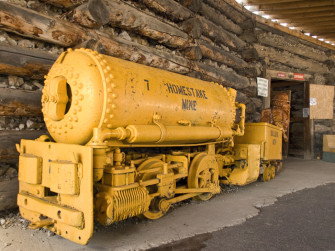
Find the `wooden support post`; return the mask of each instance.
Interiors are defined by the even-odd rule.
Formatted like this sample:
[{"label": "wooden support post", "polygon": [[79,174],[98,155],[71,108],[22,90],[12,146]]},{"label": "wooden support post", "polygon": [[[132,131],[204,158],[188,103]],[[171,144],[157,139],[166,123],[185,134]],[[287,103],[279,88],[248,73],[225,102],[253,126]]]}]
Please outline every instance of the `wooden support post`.
[{"label": "wooden support post", "polygon": [[[311,120],[309,115],[308,117],[303,119],[304,123],[304,159],[309,160],[310,160],[315,157],[314,156],[314,145],[312,144],[314,141],[314,124],[312,118]],[[309,83],[305,81],[304,86],[304,108],[310,108],[310,92]]]}]

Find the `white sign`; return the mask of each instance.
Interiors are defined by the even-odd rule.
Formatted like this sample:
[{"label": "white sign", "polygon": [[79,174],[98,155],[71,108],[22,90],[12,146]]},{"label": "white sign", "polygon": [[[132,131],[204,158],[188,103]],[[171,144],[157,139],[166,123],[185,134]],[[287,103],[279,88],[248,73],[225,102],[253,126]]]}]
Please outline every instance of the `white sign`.
[{"label": "white sign", "polygon": [[262,78],[257,77],[257,82],[258,92],[258,96],[268,97],[268,79]]},{"label": "white sign", "polygon": [[308,118],[309,116],[310,111],[309,108],[303,108],[303,118]]},{"label": "white sign", "polygon": [[310,101],[310,106],[316,106],[317,104],[317,102],[316,98],[312,98],[311,96]]}]

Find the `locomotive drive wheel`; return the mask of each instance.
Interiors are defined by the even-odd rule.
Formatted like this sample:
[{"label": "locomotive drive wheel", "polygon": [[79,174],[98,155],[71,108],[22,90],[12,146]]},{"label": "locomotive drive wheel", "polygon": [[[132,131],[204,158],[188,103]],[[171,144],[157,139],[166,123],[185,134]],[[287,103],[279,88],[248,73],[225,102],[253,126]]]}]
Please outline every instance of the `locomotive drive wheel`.
[{"label": "locomotive drive wheel", "polygon": [[268,165],[264,165],[264,169],[262,177],[262,179],[264,182],[269,181],[275,177],[275,166],[274,166],[270,164]]},{"label": "locomotive drive wheel", "polygon": [[[141,216],[152,220],[160,218],[166,214],[170,207],[170,203],[167,202],[165,198],[157,197],[156,197],[152,199],[150,203],[149,210],[143,213]],[[141,181],[140,180],[144,181],[156,178],[157,174],[163,173],[164,162],[161,162],[163,161],[156,159],[152,158],[143,162],[137,169],[137,171],[156,169],[156,170],[151,172],[145,173],[137,177],[137,181]],[[148,192],[149,190],[149,194],[156,193],[158,189],[157,185],[152,185],[147,187]],[[173,172],[170,169],[169,172]],[[174,190],[175,188],[175,183],[174,185]]]},{"label": "locomotive drive wheel", "polygon": [[[208,188],[212,187],[214,189],[216,185],[219,186],[218,175],[218,165],[215,156],[211,156],[205,153],[201,153],[196,155],[193,160],[190,167],[188,179],[188,188]],[[212,197],[214,193],[203,193],[192,198],[199,201],[203,201],[208,200]]]}]

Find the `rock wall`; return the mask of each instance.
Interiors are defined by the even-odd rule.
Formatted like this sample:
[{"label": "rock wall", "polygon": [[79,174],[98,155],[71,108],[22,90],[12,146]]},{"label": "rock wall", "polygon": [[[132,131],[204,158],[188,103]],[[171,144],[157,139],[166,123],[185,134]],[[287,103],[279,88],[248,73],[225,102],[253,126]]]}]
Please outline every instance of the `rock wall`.
[{"label": "rock wall", "polygon": [[[116,0],[112,1],[94,0],[8,0],[0,2],[0,160],[0,179],[10,179],[17,168],[17,156],[15,145],[21,138],[32,139],[46,132],[40,110],[41,89],[43,88],[43,77],[57,57],[66,49],[85,47],[116,57],[221,84],[238,89],[238,101],[247,104],[247,122],[259,122],[263,99],[257,95],[256,77],[265,77],[268,69],[312,74],[313,78],[312,82],[319,84],[334,84],[334,76],[335,54],[331,49],[294,37],[272,27],[257,21],[253,15],[244,9],[238,8],[228,0],[193,0]],[[318,152],[321,134],[334,131],[334,121],[315,121],[315,144]]]}]

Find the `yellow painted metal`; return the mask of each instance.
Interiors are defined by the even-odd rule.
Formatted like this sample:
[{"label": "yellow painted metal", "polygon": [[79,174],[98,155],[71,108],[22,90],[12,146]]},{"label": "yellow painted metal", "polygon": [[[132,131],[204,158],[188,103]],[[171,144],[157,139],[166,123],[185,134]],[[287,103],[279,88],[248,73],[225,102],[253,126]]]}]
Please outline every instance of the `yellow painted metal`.
[{"label": "yellow painted metal", "polygon": [[99,192],[95,198],[95,216],[99,223],[103,225],[109,225],[113,223],[119,221],[141,214],[148,211],[150,202],[150,197],[148,191],[145,187],[139,186],[137,183],[135,187],[120,187],[119,189],[108,186],[101,185],[97,186]]},{"label": "yellow painted metal", "polygon": [[260,152],[261,150],[260,145],[250,144],[239,144],[234,147],[235,152],[235,156],[236,162],[235,163],[236,167],[232,169],[230,167],[226,172],[224,177],[225,179],[221,182],[225,184],[240,185],[242,186],[248,184],[257,180],[259,176],[260,172]]},{"label": "yellow painted metal", "polygon": [[77,195],[79,192],[79,185],[78,168],[79,168],[81,168],[81,165],[78,167],[78,165],[79,164],[68,161],[61,161],[55,160],[57,161],[50,161],[49,164],[49,174],[53,177],[53,181],[50,184],[50,190],[53,192],[62,194]]},{"label": "yellow painted metal", "polygon": [[235,144],[257,144],[261,145],[261,159],[266,160],[282,160],[282,132],[280,128],[275,126],[268,123],[245,123],[245,132],[244,136],[235,137]]},{"label": "yellow painted metal", "polygon": [[[22,140],[19,148],[20,152],[21,160],[19,168],[19,173],[24,174],[19,183],[18,204],[22,217],[32,222],[32,227],[44,226],[46,228],[65,238],[69,239],[80,244],[86,244],[92,236],[93,230],[93,152],[92,147],[55,143],[26,140]],[[36,161],[30,161],[26,162],[26,156],[35,156],[34,159],[40,159],[41,170],[41,182],[38,184],[32,184],[28,174],[32,172],[34,178],[36,171],[36,165],[28,165],[28,163],[36,163]],[[50,221],[42,221],[44,217]]]},{"label": "yellow painted metal", "polygon": [[[39,198],[25,194],[18,194],[18,206],[32,210],[39,210],[43,209],[43,215],[49,218],[54,222],[56,221],[63,224],[75,227],[83,228],[83,213],[77,210],[57,204],[55,200],[45,198],[42,200]],[[39,220],[33,223],[38,224]],[[60,231],[60,229],[57,230]]]},{"label": "yellow painted metal", "polygon": [[[244,104],[235,104],[236,90],[229,88],[225,88],[217,84],[211,83],[181,75],[107,56],[85,49],[69,50],[62,54],[52,67],[46,78],[42,101],[44,119],[51,136],[58,142],[78,144],[85,144],[92,138],[94,128],[106,129],[127,128],[127,131],[118,130],[118,140],[125,140],[130,143],[159,143],[163,144],[169,142],[190,143],[214,141],[221,140],[225,137],[230,137],[234,134],[242,134],[244,118],[240,124],[234,125],[236,109],[244,110]],[[64,103],[67,99],[66,105],[64,110]]]},{"label": "yellow painted metal", "polygon": [[[86,244],[93,233],[93,214],[101,224],[106,225],[131,217],[140,215],[150,219],[157,219],[166,214],[172,204],[190,198],[205,200],[220,192],[218,176],[227,176],[232,182],[247,183],[255,179],[257,162],[259,171],[259,146],[248,145],[244,153],[245,147],[235,148],[237,154],[232,154],[233,136],[243,136],[245,128],[245,105],[235,102],[236,90],[211,83],[107,56],[85,49],[66,51],[59,57],[46,77],[42,100],[42,109],[46,125],[51,136],[58,143],[51,143],[46,135],[34,141],[23,140],[18,148],[20,155],[20,164],[19,171],[20,187],[18,202],[22,216],[32,222],[31,228],[44,227],[66,238],[81,244]],[[237,173],[246,159],[248,175]],[[166,151],[171,146],[187,146],[187,150]],[[241,109],[239,122],[235,123],[236,109]],[[164,152],[153,150],[153,146],[164,146]],[[220,143],[221,148],[215,151],[215,143]]]},{"label": "yellow painted metal", "polygon": [[19,166],[21,167],[19,170],[18,177],[19,181],[22,181],[31,184],[40,184],[42,179],[42,159],[39,157],[34,155],[28,154],[22,154],[19,158]]},{"label": "yellow painted metal", "polygon": [[276,167],[270,162],[267,162],[263,163],[263,170],[262,179],[264,182],[269,181],[275,177],[276,169]]},{"label": "yellow painted metal", "polygon": [[219,175],[219,171],[217,162],[216,162],[214,145],[208,145],[207,153],[203,152],[195,156],[191,163],[187,183],[189,188],[209,188],[213,191],[210,193],[204,193],[194,197],[195,200],[207,200],[211,198],[215,194],[220,193],[220,189],[218,177]]}]

